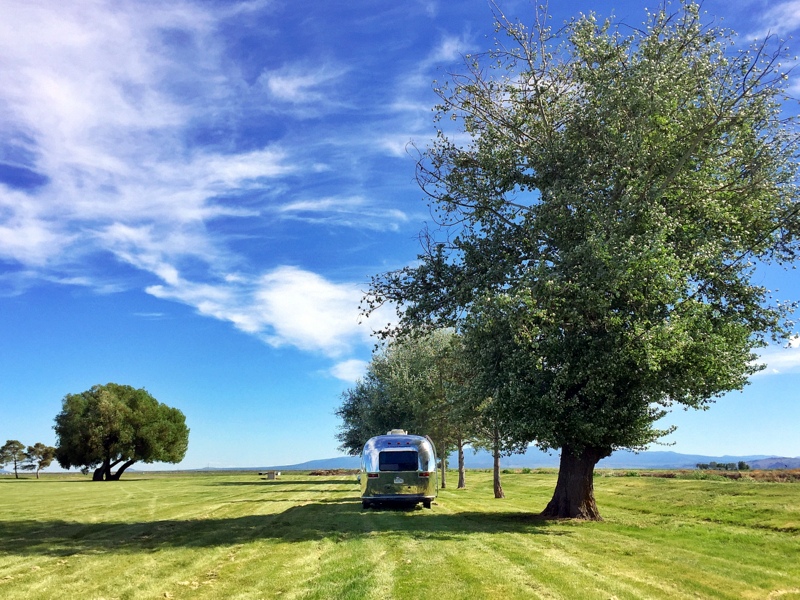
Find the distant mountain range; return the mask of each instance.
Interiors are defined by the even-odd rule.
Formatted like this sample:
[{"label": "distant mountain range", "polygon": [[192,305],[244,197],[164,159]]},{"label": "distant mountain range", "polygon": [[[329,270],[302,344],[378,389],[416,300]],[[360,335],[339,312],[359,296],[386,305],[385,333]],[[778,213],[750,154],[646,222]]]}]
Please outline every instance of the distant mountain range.
[{"label": "distant mountain range", "polygon": [[800,457],[791,458],[783,457],[767,457],[767,458],[751,461],[746,461],[752,469],[763,469],[767,470],[772,469],[800,469]]},{"label": "distant mountain range", "polygon": [[[698,463],[737,463],[744,460],[752,469],[800,469],[800,457],[780,457],[764,455],[731,456],[727,455],[715,456],[684,454],[668,451],[651,451],[636,453],[625,451],[618,451],[598,463],[598,468],[625,469],[694,469]],[[297,464],[256,467],[243,467],[224,469],[207,468],[201,470],[276,470],[280,471],[303,470],[360,469],[360,456],[342,456],[333,458],[313,460]],[[559,456],[557,452],[545,453],[532,446],[526,453],[501,458],[501,468],[509,469],[548,467],[555,468],[559,467]],[[492,469],[492,456],[486,451],[473,452],[468,449],[465,453],[465,464],[468,469]],[[457,467],[457,455],[453,452],[449,457],[449,465],[453,468]],[[13,475],[12,471],[0,470],[1,475]]]},{"label": "distant mountain range", "polygon": [[[626,451],[617,451],[609,457],[600,461],[597,467],[619,469],[627,468],[652,469],[694,469],[698,463],[737,463],[744,460],[752,469],[800,469],[800,457],[778,457],[766,455],[731,456],[713,456],[684,454],[668,451],[652,451],[637,453]],[[559,456],[558,452],[546,453],[532,446],[526,453],[501,458],[501,467],[509,469],[547,467],[559,467]],[[360,457],[343,456],[334,458],[314,460],[292,465],[261,467],[253,470],[285,470],[360,469]],[[472,452],[468,449],[465,453],[465,464],[467,468],[476,469],[492,468],[492,455],[485,451]],[[457,465],[457,455],[453,452],[449,457],[449,464],[454,467]]]}]

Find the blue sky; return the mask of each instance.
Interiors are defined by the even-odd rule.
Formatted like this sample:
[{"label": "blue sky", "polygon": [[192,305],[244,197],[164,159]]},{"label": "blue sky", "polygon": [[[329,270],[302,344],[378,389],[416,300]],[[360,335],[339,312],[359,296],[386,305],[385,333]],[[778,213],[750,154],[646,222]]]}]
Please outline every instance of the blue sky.
[{"label": "blue sky", "polygon": [[[419,247],[416,236],[430,216],[415,179],[409,142],[423,148],[434,135],[432,82],[460,69],[462,54],[489,49],[494,35],[490,5],[484,0],[434,0],[314,2],[274,0],[238,2],[117,2],[94,0],[66,3],[0,0],[0,411],[0,440],[54,443],[53,420],[64,396],[108,381],[147,388],[158,400],[184,411],[192,435],[183,468],[272,465],[337,456],[335,411],[342,393],[362,372],[373,345],[369,323],[359,322],[358,303],[371,275],[412,262]],[[667,421],[679,425],[672,450],[689,453],[800,455],[800,347],[765,352],[768,368],[743,391],[720,399],[708,412],[675,412]],[[800,29],[800,1],[705,1],[704,9],[747,37],[770,31],[788,36]],[[644,18],[644,0],[550,2],[554,23],[589,10],[637,26]],[[800,298],[796,273],[770,270],[759,276],[785,298]],[[506,15],[531,20],[532,2],[500,2]]]}]

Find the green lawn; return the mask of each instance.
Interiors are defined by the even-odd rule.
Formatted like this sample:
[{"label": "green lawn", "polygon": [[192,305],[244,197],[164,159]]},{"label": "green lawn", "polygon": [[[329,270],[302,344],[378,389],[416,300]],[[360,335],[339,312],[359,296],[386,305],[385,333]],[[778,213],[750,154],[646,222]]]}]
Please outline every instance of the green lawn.
[{"label": "green lawn", "polygon": [[255,473],[126,474],[121,482],[92,482],[81,476],[43,476],[42,480],[0,478],[0,599],[252,598],[460,599],[501,598],[628,599],[651,598],[800,598],[800,484],[600,476],[596,480],[596,496],[605,522],[540,522],[533,515],[544,507],[556,482],[554,472],[504,474],[505,500],[493,499],[490,472],[468,472],[468,490],[444,489],[432,510],[361,510],[355,477],[286,474],[278,481],[265,481]]}]

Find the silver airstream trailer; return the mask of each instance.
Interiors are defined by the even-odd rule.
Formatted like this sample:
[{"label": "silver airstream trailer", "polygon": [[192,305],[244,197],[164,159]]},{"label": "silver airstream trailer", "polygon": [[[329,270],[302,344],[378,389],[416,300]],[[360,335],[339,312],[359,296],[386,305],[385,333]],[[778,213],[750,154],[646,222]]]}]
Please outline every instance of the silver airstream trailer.
[{"label": "silver airstream trailer", "polygon": [[431,508],[431,504],[438,492],[438,484],[436,468],[436,455],[434,446],[429,438],[416,435],[410,435],[404,430],[394,429],[383,435],[371,438],[365,445],[362,453],[361,472],[360,478],[362,507],[366,509],[381,503],[422,503],[425,508]]}]

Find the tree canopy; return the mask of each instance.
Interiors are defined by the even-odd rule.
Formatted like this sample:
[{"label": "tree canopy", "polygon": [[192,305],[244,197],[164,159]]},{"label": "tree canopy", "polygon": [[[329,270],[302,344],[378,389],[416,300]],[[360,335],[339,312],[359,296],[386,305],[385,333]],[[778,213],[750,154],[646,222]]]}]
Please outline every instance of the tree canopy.
[{"label": "tree canopy", "polygon": [[[94,480],[117,480],[128,467],[138,461],[147,463],[158,462],[176,463],[182,460],[187,450],[189,430],[182,412],[159,402],[144,389],[136,389],[130,386],[111,383],[104,385],[97,385],[82,393],[65,395],[62,410],[56,417],[55,429],[57,437],[56,461],[64,468],[79,467],[85,470],[95,468]],[[112,469],[117,466],[117,471],[112,474]]]},{"label": "tree canopy", "polygon": [[[794,118],[781,113],[787,78],[779,62],[786,49],[771,37],[746,50],[735,49],[733,33],[703,18],[698,4],[684,0],[674,14],[663,10],[648,14],[643,27],[623,27],[587,14],[554,31],[541,8],[532,28],[496,14],[500,38],[494,51],[466,58],[466,70],[439,87],[438,136],[418,163],[417,176],[438,221],[436,230],[423,232],[426,246],[415,265],[374,277],[366,302],[367,312],[389,301],[398,307],[399,326],[383,333],[391,337],[428,327],[456,326],[470,346],[488,354],[482,379],[495,389],[506,432],[519,442],[534,442],[544,449],[561,449],[560,477],[545,516],[600,518],[593,498],[592,475],[595,463],[618,448],[642,449],[666,433],[655,424],[673,404],[699,409],[728,391],[741,389],[758,367],[754,350],[791,332],[789,317],[796,305],[780,301],[753,280],[758,264],[793,262],[798,249],[797,136]],[[468,139],[444,126],[453,121],[460,124]]]},{"label": "tree canopy", "polygon": [[12,466],[17,479],[19,477],[18,470],[22,465],[25,459],[25,446],[17,440],[8,440],[0,449],[0,466],[11,465]]},{"label": "tree canopy", "polygon": [[[439,330],[426,335],[390,343],[374,354],[365,376],[343,394],[342,403],[335,413],[343,420],[338,437],[342,449],[350,454],[359,454],[369,438],[396,428],[431,437],[445,468],[447,455],[464,437],[463,404],[457,400],[461,366],[457,362],[457,341],[452,331]],[[442,487],[447,485],[443,474]]]},{"label": "tree canopy", "polygon": [[48,445],[38,442],[32,446],[28,446],[25,452],[25,460],[22,469],[35,471],[37,480],[41,470],[50,466],[55,458],[56,448]]}]

